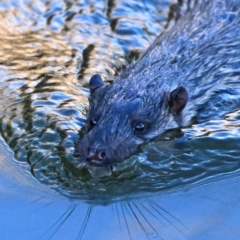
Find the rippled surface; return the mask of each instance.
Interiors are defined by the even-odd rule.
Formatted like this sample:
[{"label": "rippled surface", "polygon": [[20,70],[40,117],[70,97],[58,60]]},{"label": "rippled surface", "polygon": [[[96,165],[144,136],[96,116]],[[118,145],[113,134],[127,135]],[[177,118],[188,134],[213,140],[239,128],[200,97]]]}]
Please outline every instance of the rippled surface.
[{"label": "rippled surface", "polygon": [[213,181],[231,174],[238,174],[239,166],[238,156],[240,155],[239,140],[240,113],[236,112],[228,115],[222,121],[212,121],[189,128],[183,130],[185,135],[175,140],[155,141],[143,147],[141,152],[129,160],[114,166],[112,175],[108,169],[89,166],[74,156],[74,140],[79,138],[78,131],[82,132],[88,105],[87,97],[88,93],[87,83],[92,74],[99,73],[107,80],[111,80],[118,71],[142,52],[161,31],[167,23],[170,3],[163,1],[159,5],[157,1],[109,1],[107,5],[102,1],[91,2],[85,1],[74,2],[52,1],[22,1],[18,3],[6,1],[0,4],[1,44],[0,49],[1,61],[0,70],[1,80],[1,134],[5,140],[14,152],[16,161],[29,164],[29,170],[36,179],[70,198],[100,201],[105,199],[110,200],[132,198],[169,189],[174,189],[187,184],[198,184],[209,181]]}]

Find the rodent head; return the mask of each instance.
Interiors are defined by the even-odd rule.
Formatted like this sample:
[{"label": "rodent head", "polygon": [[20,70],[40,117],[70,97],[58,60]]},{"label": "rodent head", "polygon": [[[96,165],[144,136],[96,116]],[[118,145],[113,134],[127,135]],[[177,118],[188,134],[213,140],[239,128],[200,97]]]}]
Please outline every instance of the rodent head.
[{"label": "rodent head", "polygon": [[98,165],[108,164],[121,161],[131,156],[137,150],[138,146],[161,134],[172,125],[168,121],[176,122],[180,123],[181,119],[181,113],[187,102],[188,98],[188,94],[185,88],[181,86],[171,92],[162,92],[159,96],[149,97],[148,90],[153,87],[154,89],[154,82],[150,85],[142,92],[132,86],[122,87],[120,81],[111,85],[105,85],[100,76],[96,74],[91,79],[89,83],[90,92],[90,96],[89,100],[90,106],[87,122],[87,132],[78,147],[77,151],[81,153],[89,162]]}]

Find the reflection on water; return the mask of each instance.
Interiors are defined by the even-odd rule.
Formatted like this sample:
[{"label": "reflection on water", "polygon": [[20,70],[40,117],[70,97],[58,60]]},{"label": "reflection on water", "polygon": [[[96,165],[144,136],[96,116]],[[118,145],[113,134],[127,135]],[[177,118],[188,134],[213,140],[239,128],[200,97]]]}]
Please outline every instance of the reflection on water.
[{"label": "reflection on water", "polygon": [[110,174],[94,167],[88,167],[74,156],[74,141],[79,138],[78,133],[83,126],[87,108],[87,91],[81,87],[85,85],[92,74],[99,73],[107,80],[113,79],[114,75],[132,59],[138,56],[160,32],[167,20],[169,7],[168,2],[163,1],[159,6],[154,2],[142,2],[132,1],[130,5],[124,1],[111,2],[107,5],[103,2],[92,3],[88,2],[59,2],[55,1],[45,2],[34,1],[17,3],[13,1],[0,4],[1,28],[1,45],[0,52],[2,61],[0,66],[1,84],[1,134],[13,151],[17,161],[28,163],[33,176],[41,182],[69,197],[91,200],[101,196],[105,198],[121,196],[124,191],[127,196],[138,184],[137,180],[126,192],[124,188],[119,192],[119,186],[125,180],[125,187],[129,186],[129,182],[139,174],[135,159],[118,166],[110,182],[104,175]]},{"label": "reflection on water", "polygon": [[[95,1],[22,1],[0,1],[0,53],[1,57],[0,68],[0,98],[1,134],[14,153],[15,159],[1,148],[0,153],[6,160],[1,159],[1,182],[6,184],[5,188],[1,185],[1,215],[5,217],[0,220],[1,235],[8,239],[15,239],[20,236],[24,239],[75,239],[219,239],[239,239],[239,218],[238,205],[240,197],[238,193],[239,183],[238,178],[225,182],[221,179],[239,176],[239,126],[240,112],[230,113],[222,121],[212,121],[184,129],[184,136],[172,141],[171,137],[165,141],[155,141],[143,147],[141,152],[126,162],[114,167],[114,171],[112,177],[98,168],[88,167],[74,156],[74,141],[84,124],[88,103],[86,85],[92,74],[99,73],[107,80],[112,80],[119,70],[141,53],[159,33],[165,25],[169,15],[169,1],[144,1]],[[51,192],[41,188],[28,176],[29,171],[37,180],[67,197],[90,201],[94,200],[95,205],[72,201],[62,202],[60,196],[53,197]],[[11,180],[14,176],[18,183],[23,183],[26,188],[20,188],[20,184],[14,187],[6,182],[5,175]],[[149,192],[154,192],[155,197],[145,198]],[[8,198],[9,190],[15,193]],[[178,187],[184,191],[174,192]],[[27,183],[33,187],[27,189]],[[217,181],[209,186],[210,181]],[[201,186],[194,190],[195,185]],[[126,201],[132,198],[136,200]]]}]

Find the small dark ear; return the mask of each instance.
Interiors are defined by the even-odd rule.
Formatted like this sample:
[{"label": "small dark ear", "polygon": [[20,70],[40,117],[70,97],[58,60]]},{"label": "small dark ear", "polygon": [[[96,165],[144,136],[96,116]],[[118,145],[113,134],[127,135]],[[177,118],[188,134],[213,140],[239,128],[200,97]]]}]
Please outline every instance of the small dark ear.
[{"label": "small dark ear", "polygon": [[105,85],[100,75],[98,74],[96,74],[92,76],[89,82],[90,93],[92,94],[95,90]]},{"label": "small dark ear", "polygon": [[186,89],[182,86],[179,87],[171,92],[169,96],[169,105],[173,113],[180,115],[180,114],[186,105],[188,100],[188,93]]}]

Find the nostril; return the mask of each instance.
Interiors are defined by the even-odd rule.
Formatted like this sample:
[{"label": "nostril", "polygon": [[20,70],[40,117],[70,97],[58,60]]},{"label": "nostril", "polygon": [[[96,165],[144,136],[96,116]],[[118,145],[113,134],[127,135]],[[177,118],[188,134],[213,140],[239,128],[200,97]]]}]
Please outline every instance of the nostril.
[{"label": "nostril", "polygon": [[99,149],[95,151],[91,148],[89,148],[91,147],[87,148],[87,153],[86,160],[89,161],[95,160],[96,161],[103,161],[106,157],[107,155],[105,149],[99,150],[101,149]]},{"label": "nostril", "polygon": [[106,156],[106,153],[107,152],[103,151],[98,154],[99,158],[99,160],[103,160]]},{"label": "nostril", "polygon": [[87,160],[91,160],[95,158],[95,154],[92,152],[90,148],[88,148],[87,151],[87,157],[86,155]]}]

